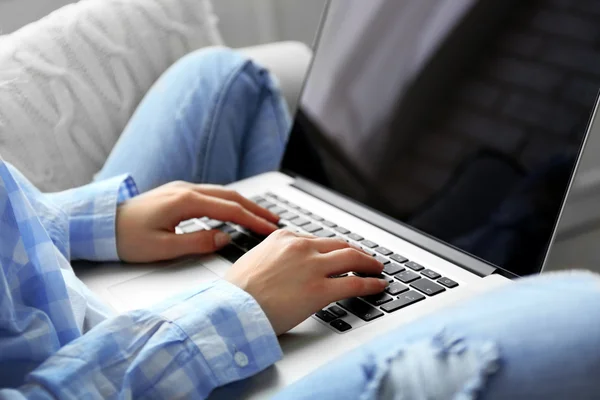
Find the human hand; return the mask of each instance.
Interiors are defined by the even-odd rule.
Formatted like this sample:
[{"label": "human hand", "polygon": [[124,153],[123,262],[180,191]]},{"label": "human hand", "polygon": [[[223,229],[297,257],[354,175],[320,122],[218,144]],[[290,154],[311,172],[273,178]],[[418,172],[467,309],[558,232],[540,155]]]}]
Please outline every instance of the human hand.
[{"label": "human hand", "polygon": [[193,184],[185,182],[172,182],[131,199],[119,206],[117,210],[116,227],[117,251],[121,260],[128,262],[149,262],[167,260],[190,254],[201,254],[214,252],[228,244],[230,240],[229,236],[217,230],[203,231],[179,235],[175,233],[175,227],[184,220],[206,216],[218,220],[234,222],[262,235],[269,235],[278,228],[275,224],[280,218],[237,193],[219,186]]},{"label": "human hand", "polygon": [[380,274],[384,266],[373,257],[351,246],[341,239],[328,239],[295,235],[285,230],[279,230],[237,261],[224,278],[244,290],[254,297],[269,319],[277,335],[284,333],[330,303],[342,299],[379,293],[384,290],[388,283],[384,280],[373,278],[364,278],[353,276],[334,278],[328,277],[352,271],[375,275]]}]

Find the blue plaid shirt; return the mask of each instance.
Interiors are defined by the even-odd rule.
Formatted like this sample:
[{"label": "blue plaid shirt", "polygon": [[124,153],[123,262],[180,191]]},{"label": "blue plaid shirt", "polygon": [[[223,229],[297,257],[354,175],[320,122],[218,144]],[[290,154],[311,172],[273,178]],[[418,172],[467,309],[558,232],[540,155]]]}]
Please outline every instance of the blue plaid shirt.
[{"label": "blue plaid shirt", "polygon": [[0,398],[180,398],[184,397],[205,398],[217,387],[254,375],[281,358],[281,351],[274,333],[263,311],[249,294],[221,280],[205,285],[152,308],[116,316],[76,278],[70,264],[71,259],[102,260],[117,260],[115,233],[115,212],[117,204],[137,194],[136,186],[130,177],[123,176],[60,193],[42,194],[11,166],[0,159],[0,354]]}]

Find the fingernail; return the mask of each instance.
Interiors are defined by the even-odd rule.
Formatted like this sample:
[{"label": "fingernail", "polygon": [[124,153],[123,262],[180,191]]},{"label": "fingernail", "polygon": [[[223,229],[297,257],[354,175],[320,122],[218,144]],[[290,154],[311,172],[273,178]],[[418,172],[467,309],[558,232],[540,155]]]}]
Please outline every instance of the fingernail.
[{"label": "fingernail", "polygon": [[388,281],[383,279],[379,279],[379,281],[383,284],[381,285],[385,287],[389,286],[389,282]]},{"label": "fingernail", "polygon": [[231,239],[229,235],[225,233],[221,232],[219,232],[214,235],[214,244],[216,248],[220,248],[225,246],[229,243]]}]

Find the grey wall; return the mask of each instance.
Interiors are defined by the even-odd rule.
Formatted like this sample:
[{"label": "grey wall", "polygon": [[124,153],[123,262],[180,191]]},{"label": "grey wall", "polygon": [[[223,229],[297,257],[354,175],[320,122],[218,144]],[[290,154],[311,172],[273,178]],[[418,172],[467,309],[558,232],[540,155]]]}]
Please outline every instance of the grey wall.
[{"label": "grey wall", "polygon": [[28,23],[32,22],[46,15],[52,11],[67,4],[74,2],[74,0],[0,0],[0,33],[9,33]]},{"label": "grey wall", "polygon": [[214,0],[215,10],[220,19],[221,31],[226,43],[233,47],[239,47],[281,40],[299,40],[309,45],[312,44],[326,1],[325,0]]},{"label": "grey wall", "polygon": [[[298,40],[310,45],[313,41],[326,0],[213,0],[214,6],[221,22],[220,27],[227,44],[233,47],[239,47],[282,40]],[[0,0],[0,33],[9,33],[28,23],[35,21],[52,11],[77,0]]]}]

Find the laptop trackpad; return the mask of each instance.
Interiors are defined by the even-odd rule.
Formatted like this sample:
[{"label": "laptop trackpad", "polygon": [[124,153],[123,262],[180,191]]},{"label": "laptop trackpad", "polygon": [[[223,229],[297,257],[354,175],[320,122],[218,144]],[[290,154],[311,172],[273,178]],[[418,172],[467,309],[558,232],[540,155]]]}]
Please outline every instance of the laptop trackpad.
[{"label": "laptop trackpad", "polygon": [[146,274],[118,284],[109,287],[108,290],[114,298],[116,304],[113,304],[118,311],[123,312],[148,307],[158,303],[180,293],[193,289],[204,283],[215,281],[219,277],[196,260],[192,262],[188,261],[178,264],[157,269]]}]

